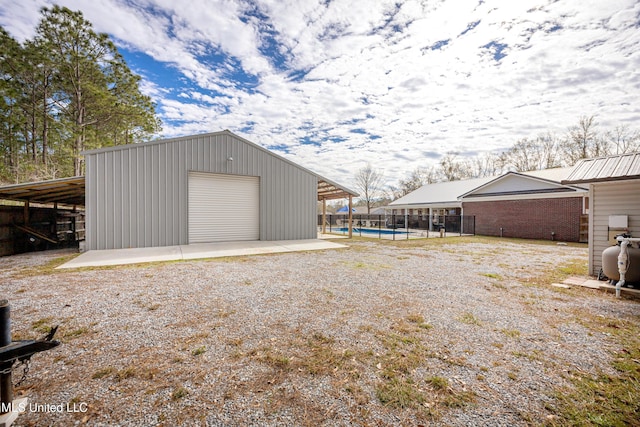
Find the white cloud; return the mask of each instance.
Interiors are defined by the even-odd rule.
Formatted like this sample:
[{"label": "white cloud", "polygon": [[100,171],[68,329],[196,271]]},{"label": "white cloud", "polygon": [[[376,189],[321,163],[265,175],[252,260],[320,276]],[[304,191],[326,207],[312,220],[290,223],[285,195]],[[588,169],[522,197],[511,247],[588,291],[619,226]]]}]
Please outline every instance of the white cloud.
[{"label": "white cloud", "polygon": [[[143,90],[154,98],[165,121],[164,132],[167,137],[229,128],[264,146],[287,147],[289,158],[349,186],[356,170],[370,162],[384,170],[388,180],[400,179],[416,167],[434,163],[435,154],[453,150],[471,153],[508,148],[517,139],[547,131],[563,132],[581,116],[595,114],[603,127],[625,122],[635,127],[640,115],[636,97],[640,86],[640,33],[637,29],[640,4],[633,0],[569,0],[558,2],[543,0],[376,1],[322,0],[223,0],[190,3],[188,7],[173,0],[146,0],[133,3],[122,0],[61,0],[57,3],[82,12],[98,31],[107,32],[129,51],[145,53],[183,76],[172,86],[164,87],[155,79],[163,70],[135,70],[144,76]],[[38,8],[51,2],[0,0],[0,23],[19,39],[29,38],[39,18]],[[256,83],[250,90],[234,80],[238,73],[252,76]],[[264,56],[268,49],[277,49],[275,58]],[[301,144],[309,139],[319,145]]]}]

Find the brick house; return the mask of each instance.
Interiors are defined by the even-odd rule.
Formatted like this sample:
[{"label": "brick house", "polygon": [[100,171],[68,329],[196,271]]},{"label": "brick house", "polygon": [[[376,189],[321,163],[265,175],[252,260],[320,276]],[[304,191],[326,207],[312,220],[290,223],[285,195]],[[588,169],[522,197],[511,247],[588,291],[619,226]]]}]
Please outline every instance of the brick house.
[{"label": "brick house", "polygon": [[572,168],[560,168],[524,173],[508,172],[460,196],[463,214],[475,217],[475,233],[481,235],[578,242],[586,240],[587,211],[586,206],[587,189],[573,185],[564,185],[559,182],[566,177]]},{"label": "brick house", "polygon": [[475,234],[482,235],[578,242],[587,242],[588,206],[588,190],[581,186],[561,184],[562,180],[567,178],[573,168],[556,168],[539,171],[521,172],[509,172],[500,176],[457,181],[428,184],[392,202],[387,206],[395,213],[406,213],[411,214],[423,212],[430,217],[437,215],[461,215],[466,218],[474,217]]}]

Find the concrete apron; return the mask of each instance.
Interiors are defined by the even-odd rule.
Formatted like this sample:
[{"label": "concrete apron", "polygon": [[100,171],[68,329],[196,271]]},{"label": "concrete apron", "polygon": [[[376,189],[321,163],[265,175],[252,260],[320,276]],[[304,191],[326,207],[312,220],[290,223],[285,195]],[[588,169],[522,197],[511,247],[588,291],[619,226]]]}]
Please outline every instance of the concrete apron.
[{"label": "concrete apron", "polygon": [[137,248],[88,251],[60,266],[56,269],[64,269],[86,267],[120,265],[152,262],[238,256],[262,254],[333,249],[344,248],[348,246],[325,240],[309,239],[307,240],[263,241],[204,243],[187,245],[145,248]]}]

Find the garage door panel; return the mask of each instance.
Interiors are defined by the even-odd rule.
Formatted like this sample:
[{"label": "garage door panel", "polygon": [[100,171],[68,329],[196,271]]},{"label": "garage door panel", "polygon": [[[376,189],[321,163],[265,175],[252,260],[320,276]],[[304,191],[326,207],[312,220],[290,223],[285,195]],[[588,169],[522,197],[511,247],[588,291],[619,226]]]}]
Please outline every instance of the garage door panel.
[{"label": "garage door panel", "polygon": [[189,172],[189,243],[195,243],[242,240],[259,240],[259,177],[225,175],[195,172]]}]

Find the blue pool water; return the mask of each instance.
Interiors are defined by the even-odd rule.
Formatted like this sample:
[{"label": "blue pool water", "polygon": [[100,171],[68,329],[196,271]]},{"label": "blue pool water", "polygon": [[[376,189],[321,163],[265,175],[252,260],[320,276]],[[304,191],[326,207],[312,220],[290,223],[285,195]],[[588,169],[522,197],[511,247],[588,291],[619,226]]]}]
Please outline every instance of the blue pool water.
[{"label": "blue pool water", "polygon": [[[391,235],[395,234],[398,235],[403,234],[407,234],[407,232],[401,231],[383,229],[377,230],[379,229],[371,229],[353,227],[353,234],[360,234],[376,235],[380,234],[387,235]],[[349,232],[347,227],[337,228],[338,229],[332,228],[331,232],[332,231],[345,233]]]}]

